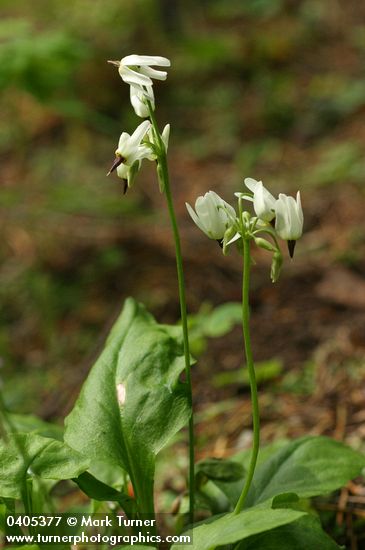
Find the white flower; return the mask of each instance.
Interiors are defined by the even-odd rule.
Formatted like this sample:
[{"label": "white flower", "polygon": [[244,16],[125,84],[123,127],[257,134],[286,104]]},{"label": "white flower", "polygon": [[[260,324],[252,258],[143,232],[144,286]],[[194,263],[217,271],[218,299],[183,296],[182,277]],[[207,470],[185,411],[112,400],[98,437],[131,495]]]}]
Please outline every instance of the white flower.
[{"label": "white flower", "polygon": [[235,221],[236,217],[236,213],[233,207],[227,203],[213,191],[209,191],[203,196],[198,197],[195,203],[195,210],[186,202],[186,207],[193,220],[200,229],[210,238],[216,240],[222,240],[226,231]]},{"label": "white flower", "polygon": [[275,206],[276,215],[275,230],[281,239],[288,241],[289,253],[292,258],[294,253],[295,242],[302,235],[303,229],[303,214],[299,190],[297,193],[296,200],[292,197],[284,194],[280,194]]},{"label": "white flower", "polygon": [[148,101],[154,111],[155,106],[154,95],[152,85],[154,84],[152,79],[163,80],[167,79],[167,72],[152,68],[151,65],[159,67],[170,67],[171,64],[169,59],[159,56],[150,56],[133,54],[125,57],[119,61],[107,61],[118,67],[118,71],[122,79],[131,86],[130,93],[130,97],[133,108],[138,116],[145,118],[149,116],[149,110]]},{"label": "white flower", "polygon": [[151,85],[145,86],[144,88],[140,86],[130,85],[130,100],[135,112],[139,117],[146,118],[149,116],[149,110],[147,100],[149,101],[151,106],[154,111],[155,107],[155,103],[153,89]]},{"label": "white flower", "polygon": [[295,240],[299,239],[303,231],[303,214],[299,190],[297,193],[296,200],[292,197],[284,194],[280,194],[275,206],[276,218],[275,228],[278,235],[284,240]]},{"label": "white flower", "polygon": [[[164,80],[168,77],[166,71],[157,70],[152,68],[151,65],[159,67],[170,67],[171,63],[167,58],[158,56],[137,55],[133,54],[125,57],[119,62],[119,73],[123,81],[131,85],[144,86],[151,86],[153,83],[152,79]],[[114,62],[116,65],[118,62]]]},{"label": "white flower", "polygon": [[132,185],[135,176],[140,168],[141,162],[144,158],[148,158],[151,154],[151,147],[141,142],[149,130],[151,125],[149,121],[143,121],[136,129],[132,135],[125,132],[122,133],[119,140],[118,147],[115,152],[116,158],[108,174],[108,175],[116,169],[118,176],[128,182],[128,188]]},{"label": "white flower", "polygon": [[263,185],[262,181],[257,181],[252,178],[245,178],[244,182],[246,186],[253,194],[253,199],[246,197],[244,197],[248,200],[252,200],[255,212],[258,217],[262,220],[266,222],[270,222],[275,216],[275,206],[276,202],[275,198],[271,194]]}]

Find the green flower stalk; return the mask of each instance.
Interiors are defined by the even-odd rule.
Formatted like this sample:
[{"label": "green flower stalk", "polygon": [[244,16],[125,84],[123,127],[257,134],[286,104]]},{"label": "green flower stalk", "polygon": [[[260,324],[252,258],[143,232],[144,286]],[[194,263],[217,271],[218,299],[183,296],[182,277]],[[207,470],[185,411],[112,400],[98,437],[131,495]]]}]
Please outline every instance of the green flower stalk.
[{"label": "green flower stalk", "polygon": [[182,323],[184,346],[185,365],[186,381],[188,386],[191,411],[189,422],[189,522],[194,523],[195,491],[195,478],[194,474],[195,452],[194,424],[192,394],[192,386],[190,360],[190,352],[188,328],[184,275],[180,238],[171,191],[166,152],[167,150],[166,135],[168,136],[170,128],[167,126],[162,134],[160,133],[154,113],[151,105],[149,105],[150,116],[153,132],[156,138],[158,153],[156,153],[157,171],[159,181],[160,189],[165,195],[172,228],[175,246],[175,251],[178,281],[181,319]]},{"label": "green flower stalk", "polygon": [[188,390],[191,413],[189,421],[189,520],[192,524],[194,520],[195,490],[194,465],[194,425],[192,396],[191,365],[184,276],[180,236],[171,192],[167,158],[167,152],[170,129],[170,125],[166,125],[161,134],[155,115],[155,102],[152,79],[164,80],[168,77],[166,71],[156,70],[151,66],[164,67],[170,67],[170,61],[166,58],[158,56],[150,56],[130,55],[119,61],[109,61],[116,66],[123,81],[130,85],[130,95],[131,103],[138,117],[150,119],[141,123],[132,135],[122,133],[116,153],[116,159],[109,173],[116,169],[118,176],[124,180],[124,188],[125,192],[133,184],[135,177],[141,166],[141,161],[145,159],[157,162],[157,174],[160,191],[165,194],[174,240],[182,327],[184,347],[186,381]]},{"label": "green flower stalk", "polygon": [[[274,283],[278,280],[282,264],[282,255],[278,242],[278,236],[288,241],[289,252],[291,257],[294,250],[291,239],[295,242],[302,234],[303,222],[303,213],[301,207],[299,191],[296,200],[281,193],[277,201],[263,185],[261,181],[257,181],[251,178],[246,178],[245,183],[250,192],[241,192],[235,193],[238,199],[238,217],[234,208],[212,191],[197,199],[194,211],[190,205],[186,204],[189,213],[195,223],[209,238],[218,240],[223,249],[223,253],[227,254],[231,245],[235,242],[243,260],[242,295],[242,325],[245,354],[250,384],[252,408],[253,436],[253,443],[250,461],[244,485],[234,510],[235,514],[241,513],[254,476],[260,445],[260,422],[258,392],[251,343],[249,324],[250,319],[249,306],[249,294],[251,259],[251,242],[272,254],[271,278]],[[243,210],[243,199],[252,202],[256,216],[252,216],[249,212]],[[261,235],[271,237],[271,241]]]},{"label": "green flower stalk", "polygon": [[250,274],[251,261],[250,248],[250,239],[243,239],[243,267],[242,290],[242,324],[246,361],[249,376],[252,407],[253,431],[253,443],[250,461],[244,487],[234,510],[236,514],[241,512],[253,478],[256,466],[260,443],[260,425],[259,404],[256,377],[252,352],[249,324],[249,296]]}]

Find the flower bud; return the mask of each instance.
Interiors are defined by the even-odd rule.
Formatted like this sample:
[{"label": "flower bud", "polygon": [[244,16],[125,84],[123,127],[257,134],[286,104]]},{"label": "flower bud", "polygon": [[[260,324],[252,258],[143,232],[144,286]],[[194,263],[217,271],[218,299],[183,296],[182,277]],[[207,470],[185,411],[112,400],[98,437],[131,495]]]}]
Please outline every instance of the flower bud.
[{"label": "flower bud", "polygon": [[271,267],[271,279],[273,283],[277,282],[279,278],[283,261],[282,254],[277,248],[273,255]]},{"label": "flower bud", "polygon": [[[284,194],[280,194],[275,206],[276,218],[275,225],[275,229],[280,238],[287,241],[296,241],[302,235],[303,229],[303,214],[300,197],[300,193],[298,190],[296,200],[292,197],[288,196]],[[294,247],[292,243],[289,249],[290,255],[292,258],[294,251]]]},{"label": "flower bud", "polygon": [[254,237],[255,244],[259,247],[268,251],[272,252],[276,252],[277,250],[277,248],[269,241],[260,237]]},{"label": "flower bud", "polygon": [[160,192],[163,193],[164,193],[165,189],[164,182],[164,176],[163,171],[160,164],[158,162],[157,164],[157,172],[159,187]]}]

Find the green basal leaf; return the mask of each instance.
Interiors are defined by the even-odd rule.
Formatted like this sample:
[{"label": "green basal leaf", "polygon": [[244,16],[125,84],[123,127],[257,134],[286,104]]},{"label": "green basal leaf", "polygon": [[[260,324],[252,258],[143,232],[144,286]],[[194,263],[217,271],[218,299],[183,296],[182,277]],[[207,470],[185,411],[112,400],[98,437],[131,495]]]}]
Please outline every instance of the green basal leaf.
[{"label": "green basal leaf", "polygon": [[195,475],[196,497],[198,506],[209,509],[213,515],[229,512],[231,508],[229,500],[218,487],[218,482],[227,482],[228,484],[235,481],[242,480],[245,474],[245,470],[241,464],[232,460],[212,458],[208,458],[198,462],[195,466]]},{"label": "green basal leaf", "polygon": [[[219,546],[231,544],[265,531],[288,524],[304,516],[303,512],[291,510],[281,510],[263,509],[258,507],[243,511],[239,515],[227,514],[213,521],[198,526],[185,534],[190,534],[192,538],[192,543],[187,547],[192,550],[210,550]],[[180,544],[175,544],[170,548],[173,550],[183,550],[188,546]]]},{"label": "green basal leaf", "polygon": [[8,413],[8,417],[10,420],[16,431],[22,433],[35,432],[44,437],[47,437],[61,441],[63,440],[63,427],[44,421],[36,416],[28,414],[27,415],[23,414]]},{"label": "green basal leaf", "polygon": [[239,463],[231,460],[214,458],[207,458],[197,463],[195,467],[195,472],[197,483],[204,478],[208,479],[231,482],[239,480],[243,478],[245,473],[243,466]]},{"label": "green basal leaf", "polygon": [[[365,457],[344,444],[325,437],[317,437],[309,436],[287,443],[279,442],[260,450],[258,464],[252,485],[246,500],[246,508],[273,499],[273,507],[283,507],[278,499],[283,495],[283,501],[287,500],[286,494],[296,494],[298,498],[307,498],[332,492],[343,486],[351,479],[357,477],[365,466]],[[242,488],[242,481],[229,482],[217,480],[212,480],[230,501],[233,509],[240,495]],[[245,451],[233,457],[232,461],[238,461],[247,469],[250,453]]]},{"label": "green basal leaf", "polygon": [[33,474],[44,479],[61,480],[75,478],[89,467],[89,461],[64,443],[32,433],[26,434],[9,434],[6,439],[0,439],[0,496],[8,498],[21,498],[23,488],[27,477]]},{"label": "green basal leaf", "polygon": [[271,507],[274,509],[291,508],[295,508],[296,505],[299,501],[300,500],[297,494],[295,493],[289,492],[291,493],[282,493],[272,498],[271,503]]},{"label": "green basal leaf", "polygon": [[[242,490],[242,481],[240,480],[234,482],[230,482],[218,480],[213,481],[226,497],[229,501],[231,505],[231,509],[233,509],[238,500]],[[278,440],[261,448],[260,447],[257,464],[258,466],[266,461],[280,449],[288,444],[286,440]],[[240,463],[246,471],[249,467],[251,455],[251,449],[242,451],[231,457],[231,461]]]},{"label": "green basal leaf", "polygon": [[329,493],[343,486],[349,481],[360,474],[365,465],[365,457],[342,443],[323,436],[313,437],[302,437],[292,442],[277,452],[257,468],[252,485],[247,497],[246,507],[256,505],[283,493],[296,493],[299,498],[306,498]]},{"label": "green basal leaf", "polygon": [[341,547],[336,544],[323,530],[318,520],[311,516],[307,515],[287,525],[285,525],[249,538],[239,544],[234,550],[308,550],[312,549],[325,550],[339,550]]},{"label": "green basal leaf", "polygon": [[73,410],[66,420],[65,439],[69,445],[94,460],[103,461],[122,468],[127,471],[132,481],[139,509],[147,513],[153,511],[153,481],[156,455],[188,421],[190,411],[187,386],[178,379],[184,368],[184,361],[181,328],[159,325],[142,305],[129,298],[111,332],[101,355],[91,370]]}]

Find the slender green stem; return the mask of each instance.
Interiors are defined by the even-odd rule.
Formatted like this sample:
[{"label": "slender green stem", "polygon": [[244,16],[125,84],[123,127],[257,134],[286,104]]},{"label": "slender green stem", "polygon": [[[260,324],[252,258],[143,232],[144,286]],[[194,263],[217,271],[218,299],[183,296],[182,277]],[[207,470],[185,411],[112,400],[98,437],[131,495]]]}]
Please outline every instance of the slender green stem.
[{"label": "slender green stem", "polygon": [[243,238],[243,272],[242,295],[242,320],[243,334],[245,349],[246,360],[250,382],[252,406],[253,428],[253,447],[248,472],[242,492],[233,513],[237,514],[241,512],[254,475],[260,443],[260,427],[259,408],[257,387],[255,371],[251,347],[249,323],[249,294],[250,272],[251,257],[250,256],[250,240]]},{"label": "slender green stem", "polygon": [[189,397],[189,403],[191,412],[188,429],[189,431],[189,522],[193,524],[194,518],[195,492],[194,465],[195,460],[194,453],[194,424],[192,402],[192,383],[191,378],[190,355],[187,317],[186,298],[183,266],[180,237],[170,186],[168,167],[165,147],[162,141],[153,109],[149,103],[150,119],[159,143],[161,153],[158,160],[160,169],[158,173],[166,198],[169,215],[171,223],[175,247],[180,306],[183,335],[185,364],[186,382],[188,387]]}]

